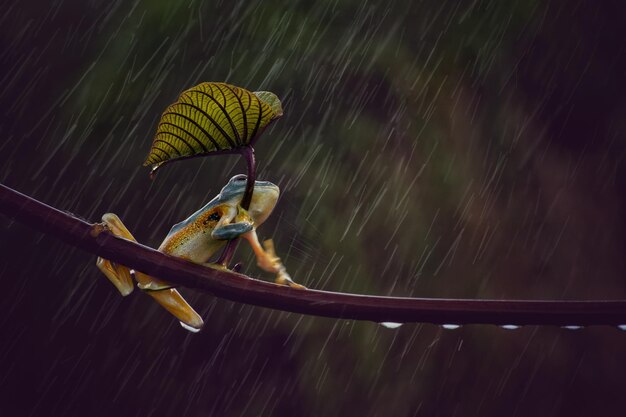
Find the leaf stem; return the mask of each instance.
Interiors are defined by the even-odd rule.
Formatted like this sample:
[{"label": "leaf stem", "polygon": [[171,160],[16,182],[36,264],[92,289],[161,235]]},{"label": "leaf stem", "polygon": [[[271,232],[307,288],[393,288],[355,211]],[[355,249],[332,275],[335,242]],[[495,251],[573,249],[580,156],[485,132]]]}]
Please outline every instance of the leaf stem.
[{"label": "leaf stem", "polygon": [[[254,186],[256,178],[256,162],[254,150],[251,146],[245,146],[240,149],[240,154],[244,157],[247,165],[247,177],[246,188],[242,200],[241,205],[243,209],[248,210],[250,205],[254,189]],[[221,264],[227,268],[232,260],[238,244],[238,239],[230,239],[227,243],[218,260],[217,263]]]}]

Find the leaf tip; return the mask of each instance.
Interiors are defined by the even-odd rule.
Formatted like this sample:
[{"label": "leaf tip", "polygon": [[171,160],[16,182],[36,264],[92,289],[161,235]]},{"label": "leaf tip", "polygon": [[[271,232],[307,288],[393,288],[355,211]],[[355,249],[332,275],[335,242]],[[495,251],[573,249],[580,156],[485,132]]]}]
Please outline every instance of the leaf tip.
[{"label": "leaf tip", "polygon": [[267,91],[258,91],[253,93],[262,101],[270,107],[273,113],[272,119],[276,119],[283,116],[283,111],[282,104],[280,100],[277,95],[271,92]]}]

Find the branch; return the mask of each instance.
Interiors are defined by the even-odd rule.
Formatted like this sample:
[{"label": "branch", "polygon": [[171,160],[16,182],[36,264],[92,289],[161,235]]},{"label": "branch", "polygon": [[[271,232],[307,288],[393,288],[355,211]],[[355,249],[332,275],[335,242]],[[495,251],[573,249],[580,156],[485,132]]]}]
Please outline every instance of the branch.
[{"label": "branch", "polygon": [[501,325],[621,325],[626,324],[626,300],[610,301],[538,301],[410,298],[372,296],[311,290],[299,290],[254,279],[241,274],[209,268],[161,253],[148,247],[118,238],[106,232],[97,233],[97,227],[74,216],[51,207],[0,184],[0,212],[39,231],[52,235],[76,247],[154,276],[161,277],[174,284],[210,293],[216,296],[243,303],[297,313],[344,319],[369,320],[377,322],[424,322],[440,324],[451,323],[455,324],[486,323]]}]

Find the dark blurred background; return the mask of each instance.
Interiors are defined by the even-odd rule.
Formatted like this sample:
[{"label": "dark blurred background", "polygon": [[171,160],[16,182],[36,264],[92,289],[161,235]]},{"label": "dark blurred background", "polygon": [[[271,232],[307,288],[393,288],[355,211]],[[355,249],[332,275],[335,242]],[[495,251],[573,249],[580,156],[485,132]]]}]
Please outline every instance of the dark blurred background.
[{"label": "dark blurred background", "polygon": [[[260,178],[278,183],[283,193],[277,209],[258,234],[273,239],[290,272],[300,282],[317,289],[403,296],[535,299],[626,299],[626,139],[626,15],[621,1],[446,1],[394,2],[266,0],[262,2],[224,1],[39,1],[3,2],[0,20],[0,182],[41,200],[95,222],[107,211],[118,213],[141,242],[156,247],[171,227],[213,197],[230,177],[246,168],[238,157],[213,157],[168,165],[153,182],[142,166],[161,112],[181,91],[203,81],[225,81],[253,90],[270,90],[282,97],[285,115],[256,142]],[[188,290],[184,292],[208,323],[202,332],[192,336],[141,292],[123,299],[94,266],[96,258],[2,217],[0,221],[0,306],[0,413],[7,416],[348,416],[554,416],[625,415],[626,332],[604,325],[577,330],[528,326],[513,331],[483,324],[450,330],[427,324],[410,324],[393,331],[375,324],[295,315],[233,303]],[[272,279],[257,268],[248,248],[241,244],[236,256],[250,275]]]}]

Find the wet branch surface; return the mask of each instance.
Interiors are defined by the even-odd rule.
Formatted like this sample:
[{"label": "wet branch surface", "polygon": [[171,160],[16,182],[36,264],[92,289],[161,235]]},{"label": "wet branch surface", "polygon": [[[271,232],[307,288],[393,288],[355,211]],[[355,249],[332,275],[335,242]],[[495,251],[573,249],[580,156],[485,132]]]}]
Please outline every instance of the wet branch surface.
[{"label": "wet branch surface", "polygon": [[298,290],[254,279],[242,274],[209,268],[164,254],[146,246],[115,237],[107,232],[97,233],[97,227],[70,214],[56,209],[0,184],[0,212],[13,219],[41,232],[52,235],[80,249],[163,279],[176,285],[209,293],[219,297],[243,303],[296,313],[344,319],[368,320],[378,322],[422,322],[440,324],[460,324],[483,323],[503,325],[617,325],[626,324],[626,300],[608,301],[544,301],[411,298],[374,296],[311,290]]}]

